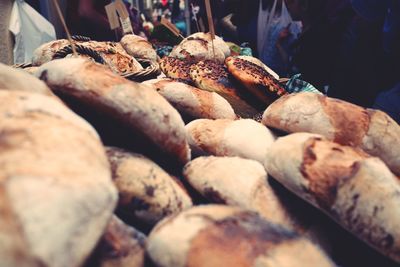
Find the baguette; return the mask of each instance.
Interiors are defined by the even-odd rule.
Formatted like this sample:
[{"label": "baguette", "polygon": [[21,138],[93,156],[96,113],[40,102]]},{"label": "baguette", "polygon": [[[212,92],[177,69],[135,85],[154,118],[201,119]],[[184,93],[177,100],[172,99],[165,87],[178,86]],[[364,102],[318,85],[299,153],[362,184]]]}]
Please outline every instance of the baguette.
[{"label": "baguette", "polygon": [[289,133],[298,132],[307,132],[320,134],[333,141],[344,145],[348,145],[361,148],[373,156],[381,158],[395,174],[400,175],[400,126],[386,114],[377,110],[365,109],[356,105],[340,100],[311,93],[299,93],[286,96],[278,100],[265,110],[262,122],[264,125],[282,130]]},{"label": "baguette", "polygon": [[162,151],[171,156],[183,165],[190,160],[190,152],[186,137],[183,120],[179,114],[165,99],[156,92],[143,85],[129,81],[113,73],[103,66],[83,59],[62,59],[52,61],[41,66],[36,75],[45,81],[56,93],[70,98],[82,105],[108,116],[125,126],[132,135],[140,133],[147,140],[149,140],[158,148],[159,152]]},{"label": "baguette", "polygon": [[120,197],[118,206],[123,213],[134,220],[150,225],[153,225],[166,216],[175,213],[192,206],[192,201],[185,190],[178,181],[173,178],[156,164],[150,160],[140,155],[126,152],[120,149],[112,148],[107,148],[107,154],[112,167],[113,175],[113,180],[119,192]]},{"label": "baguette", "polygon": [[211,119],[236,119],[236,115],[230,104],[222,97],[216,93],[202,90],[183,83],[177,82],[170,79],[158,79],[154,80],[150,80],[143,83],[149,85],[165,98],[180,112],[183,117],[189,117],[190,120],[202,118]]},{"label": "baguette", "polygon": [[214,120],[200,119],[189,123],[186,127],[189,143],[194,152],[199,152],[202,154],[209,154],[217,156],[236,156],[248,159],[253,159],[263,164],[267,153],[271,144],[274,142],[275,138],[273,134],[267,128],[253,120],[249,119],[243,119],[234,121],[230,120]]},{"label": "baguette", "polygon": [[[42,266],[67,267],[80,267],[100,238],[109,220],[116,205],[117,193],[111,179],[110,167],[103,147],[98,136],[91,126],[75,115],[56,99],[38,94],[18,91],[0,91],[0,164],[1,168],[0,181],[0,195],[2,215],[0,219],[0,238],[4,226],[10,228],[9,238],[16,238],[7,243],[0,242],[0,251],[9,251],[9,257],[17,255],[18,251],[6,246],[21,238],[10,231],[16,228],[34,260]],[[11,214],[8,218],[3,216],[3,212]]]},{"label": "baguette", "polygon": [[214,267],[228,266],[233,267],[256,267],[283,266],[287,267],[310,266],[328,267],[335,266],[330,259],[315,245],[305,238],[292,231],[264,220],[255,213],[234,207],[214,205],[195,207],[168,218],[159,223],[150,233],[146,246],[146,250],[151,259],[157,266],[170,267],[182,267],[186,266],[197,267],[201,266]]},{"label": "baguette", "polygon": [[347,146],[343,146],[332,142],[319,135],[304,133],[297,133],[279,139],[271,146],[266,158],[265,165],[266,171],[287,188],[297,195],[327,214],[344,228],[386,256],[400,263],[400,231],[398,227],[400,223],[400,185],[397,179],[380,159],[372,157],[361,150]]}]

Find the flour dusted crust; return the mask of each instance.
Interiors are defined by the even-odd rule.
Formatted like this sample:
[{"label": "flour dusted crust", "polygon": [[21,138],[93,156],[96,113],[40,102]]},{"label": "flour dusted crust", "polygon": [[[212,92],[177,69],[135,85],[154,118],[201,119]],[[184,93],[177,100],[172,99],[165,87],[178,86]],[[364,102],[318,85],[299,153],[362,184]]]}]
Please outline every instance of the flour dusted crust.
[{"label": "flour dusted crust", "polygon": [[191,84],[192,82],[190,75],[190,67],[192,64],[191,62],[171,57],[164,57],[159,61],[160,68],[165,75],[170,78],[179,80],[180,81],[186,83]]},{"label": "flour dusted crust", "polygon": [[[0,196],[2,211],[0,237],[4,226],[10,228],[9,241],[0,245],[2,251],[8,251],[11,256],[18,252],[13,244],[21,240],[21,236],[12,232],[15,227],[22,236],[22,241],[30,256],[42,266],[76,267],[81,266],[98,241],[112,215],[117,199],[117,192],[111,180],[110,168],[103,146],[91,127],[70,111],[62,104],[53,98],[33,93],[14,91],[0,91],[0,163],[1,167],[0,184]],[[12,214],[4,220],[4,212]]]},{"label": "flour dusted crust", "polygon": [[111,116],[134,131],[139,132],[143,134],[164,152],[171,155],[184,165],[190,158],[190,153],[183,122],[181,117],[177,111],[161,96],[157,92],[150,90],[144,85],[129,81],[113,73],[103,66],[83,59],[63,59],[50,62],[42,66],[36,75],[46,82],[48,86],[57,92],[73,97],[77,101],[95,110],[100,110]]},{"label": "flour dusted crust", "polygon": [[262,62],[262,61],[255,57],[242,55],[243,56],[237,56],[237,58],[241,59],[246,60],[261,67],[265,70],[277,80],[279,80],[280,76],[276,73]]},{"label": "flour dusted crust", "polygon": [[27,73],[22,70],[19,70],[5,65],[0,63],[0,89],[25,91],[29,92],[42,94],[44,95],[53,96],[52,92],[47,86],[47,85],[32,75]]},{"label": "flour dusted crust", "polygon": [[165,219],[153,229],[149,236],[146,248],[148,254],[156,266],[170,267],[201,266],[215,267],[219,266],[242,267],[256,267],[283,266],[287,267],[302,266],[335,266],[319,248],[306,239],[301,237],[296,233],[264,220],[255,213],[238,208],[218,205],[207,205],[194,207],[179,214]]},{"label": "flour dusted crust", "polygon": [[137,154],[131,153],[115,148],[107,148],[107,154],[113,170],[113,180],[119,192],[119,206],[124,213],[138,221],[148,224],[153,225],[166,216],[175,213],[192,206],[192,201],[182,186],[168,174],[156,164],[147,158]]},{"label": "flour dusted crust", "polygon": [[219,94],[227,100],[232,106],[237,114],[241,117],[246,118],[250,118],[259,112],[247,102],[243,99],[243,95],[239,91],[232,80],[225,66],[221,63],[216,62],[209,60],[205,61],[201,61],[195,64],[190,67],[190,76],[196,85],[198,87],[204,90],[215,92]]},{"label": "flour dusted crust", "polygon": [[336,142],[361,148],[371,155],[379,157],[386,163],[393,172],[400,175],[400,126],[386,114],[380,111],[368,110],[353,104],[340,100],[311,93],[300,93],[289,95],[281,98],[268,107],[264,113],[262,123],[267,126],[279,129],[288,132],[308,132],[320,134]]},{"label": "flour dusted crust", "polygon": [[215,119],[236,119],[236,115],[229,102],[219,95],[217,93],[205,91],[180,82],[169,79],[158,79],[154,80],[150,80],[143,83],[149,85],[165,98],[184,116],[196,119],[200,118]]},{"label": "flour dusted crust", "polygon": [[92,256],[96,263],[89,262],[84,266],[89,267],[141,267],[145,266],[145,246],[146,236],[134,228],[127,225],[114,215],[108,225]]},{"label": "flour dusted crust", "polygon": [[253,120],[249,119],[243,119],[234,121],[228,120],[216,120],[198,119],[186,125],[186,129],[188,134],[189,143],[192,148],[197,151],[202,151],[209,154],[217,156],[236,156],[248,159],[253,159],[263,164],[267,153],[268,153],[270,145],[274,142],[275,138],[273,134],[265,127]]},{"label": "flour dusted crust", "polygon": [[139,36],[132,34],[128,34],[123,36],[120,42],[121,44],[128,54],[134,57],[148,59],[153,61],[157,61],[157,54],[155,50],[153,48],[152,44],[145,39]]},{"label": "flour dusted crust", "polygon": [[287,93],[283,87],[279,83],[276,79],[263,68],[247,60],[242,59],[237,57],[228,57],[225,62],[230,73],[247,88],[250,92],[264,103],[268,105]]},{"label": "flour dusted crust", "polygon": [[69,45],[69,41],[65,39],[58,39],[60,40],[55,40],[44,44],[39,47],[34,51],[32,61],[33,66],[39,66],[43,64],[52,60],[53,60],[53,57],[56,52],[64,47]]},{"label": "flour dusted crust", "polygon": [[214,38],[214,50],[211,41],[211,34],[207,33],[196,33],[190,36],[189,36],[183,40],[179,45],[174,48],[170,54],[171,57],[174,57],[179,59],[188,60],[195,62],[202,60],[214,60],[223,63],[226,57],[230,55],[230,51],[229,46],[219,37],[217,35],[215,40]]},{"label": "flour dusted crust", "polygon": [[400,232],[397,226],[400,222],[400,211],[398,207],[400,203],[400,186],[398,180],[390,171],[380,159],[372,157],[361,150],[331,142],[319,135],[304,133],[297,133],[279,139],[272,145],[265,161],[266,170],[276,179],[291,191],[323,211],[356,236],[385,255],[400,263]]}]

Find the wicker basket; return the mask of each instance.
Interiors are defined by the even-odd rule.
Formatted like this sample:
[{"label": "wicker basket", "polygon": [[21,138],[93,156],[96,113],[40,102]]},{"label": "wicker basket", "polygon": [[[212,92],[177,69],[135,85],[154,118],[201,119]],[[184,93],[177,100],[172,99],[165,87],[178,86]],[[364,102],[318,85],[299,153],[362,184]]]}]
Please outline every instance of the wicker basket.
[{"label": "wicker basket", "polygon": [[[105,61],[101,55],[96,51],[91,48],[82,45],[76,44],[75,47],[76,48],[76,52],[82,55],[87,55],[94,59],[96,63],[105,64]],[[59,50],[53,55],[53,59],[56,59],[65,58],[67,55],[72,54],[72,46],[68,45]]]},{"label": "wicker basket", "polygon": [[161,72],[158,63],[155,62],[150,60],[146,59],[137,58],[136,60],[142,65],[144,69],[140,71],[132,73],[125,73],[121,76],[127,79],[138,82],[142,82],[146,80],[155,79]]}]

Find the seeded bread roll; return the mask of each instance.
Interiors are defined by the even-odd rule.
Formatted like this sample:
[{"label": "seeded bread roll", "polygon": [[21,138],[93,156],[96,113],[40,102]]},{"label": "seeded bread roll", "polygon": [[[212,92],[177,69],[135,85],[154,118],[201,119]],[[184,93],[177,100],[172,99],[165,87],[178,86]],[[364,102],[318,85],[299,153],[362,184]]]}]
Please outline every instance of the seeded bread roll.
[{"label": "seeded bread roll", "polygon": [[160,68],[165,75],[170,78],[174,79],[178,79],[178,80],[186,83],[191,84],[192,82],[190,75],[190,67],[192,64],[191,62],[178,59],[171,57],[164,57],[159,61]]},{"label": "seeded bread roll", "polygon": [[241,59],[246,60],[261,67],[271,75],[277,80],[279,80],[280,76],[276,73],[257,58],[251,56],[247,56],[243,55],[244,56],[237,56],[237,58]]},{"label": "seeded bread roll", "polygon": [[194,207],[179,214],[168,218],[159,223],[150,234],[146,246],[147,253],[156,266],[171,267],[182,267],[186,266],[199,267],[219,267],[223,266],[238,267],[256,267],[283,266],[287,267],[310,266],[330,267],[334,265],[331,261],[318,247],[296,233],[287,229],[264,220],[255,213],[234,207],[214,205]]},{"label": "seeded bread roll", "polygon": [[361,148],[371,155],[380,157],[395,174],[400,175],[400,126],[386,114],[377,110],[366,109],[344,101],[311,93],[299,93],[286,96],[272,104],[264,113],[262,123],[270,127],[276,128],[289,133],[296,132],[308,132],[320,134],[329,139],[344,145],[348,145]]},{"label": "seeded bread roll", "polygon": [[361,150],[331,142],[319,135],[304,133],[297,133],[279,139],[271,146],[265,162],[266,170],[277,180],[294,193],[329,215],[343,227],[368,244],[395,261],[400,262],[400,231],[397,227],[400,223],[400,185],[397,179],[380,159],[371,157]]},{"label": "seeded bread roll", "polygon": [[236,156],[255,160],[264,164],[265,157],[268,152],[270,145],[274,142],[275,138],[273,134],[267,128],[251,119],[243,119],[234,121],[228,120],[216,120],[198,119],[186,125],[189,143],[194,152],[200,152],[217,156]]},{"label": "seeded bread roll", "polygon": [[[1,168],[0,187],[1,216],[0,221],[0,255],[7,251],[8,257],[0,259],[2,263],[9,262],[9,258],[19,254],[20,248],[14,245],[21,241],[28,252],[40,266],[69,267],[81,266],[100,238],[116,206],[117,192],[111,180],[110,167],[103,147],[97,135],[91,126],[73,113],[57,100],[40,94],[16,91],[0,91],[0,164]],[[10,231],[4,239],[5,228]],[[25,253],[21,253],[22,259]]]},{"label": "seeded bread roll", "polygon": [[211,119],[236,119],[236,115],[230,104],[222,97],[216,93],[202,90],[183,83],[168,79],[157,79],[144,82],[144,84],[149,85],[165,98],[180,112],[183,117],[189,117],[189,120],[202,118]]},{"label": "seeded bread roll", "polygon": [[153,61],[157,61],[157,54],[155,50],[153,48],[152,44],[145,39],[139,36],[132,34],[128,34],[123,36],[120,42],[121,44],[128,54],[134,57],[148,59]]},{"label": "seeded bread roll", "polygon": [[274,77],[261,67],[247,60],[245,60],[235,57],[228,57],[225,62],[227,66],[229,72],[239,81],[255,96],[262,101],[267,105],[271,104],[273,102],[281,96],[282,96],[288,93],[285,90]]},{"label": "seeded bread roll", "polygon": [[183,187],[175,178],[173,178],[156,164],[150,160],[140,155],[128,152],[115,148],[107,148],[107,153],[113,172],[113,180],[119,192],[119,207],[124,214],[138,221],[151,225],[156,223],[167,215],[175,213],[192,206],[192,201]]},{"label": "seeded bread roll", "polygon": [[223,64],[208,60],[206,61],[201,61],[196,64],[193,64],[190,68],[190,75],[196,86],[204,90],[215,92],[219,94],[227,100],[232,106],[237,114],[241,117],[246,118],[250,118],[259,112],[247,102],[244,100],[244,96],[239,91],[232,81],[226,68]]},{"label": "seeded bread roll", "polygon": [[83,59],[63,59],[51,61],[42,66],[36,74],[43,80],[56,92],[62,95],[72,98],[80,104],[100,112],[112,118],[125,126],[134,134],[140,133],[143,139],[150,140],[158,149],[170,155],[180,163],[184,164],[190,160],[190,153],[183,122],[179,114],[164,98],[154,91],[149,89],[143,85],[129,81],[113,73],[103,66]]},{"label": "seeded bread roll", "polygon": [[0,63],[0,89],[25,91],[30,92],[37,93],[50,96],[54,96],[51,91],[47,86],[47,85],[35,77],[21,70],[16,69],[5,65]]},{"label": "seeded bread roll", "polygon": [[105,231],[92,256],[92,259],[84,266],[89,267],[141,267],[145,266],[145,244],[146,236],[134,228],[127,225],[117,217],[113,216]]}]

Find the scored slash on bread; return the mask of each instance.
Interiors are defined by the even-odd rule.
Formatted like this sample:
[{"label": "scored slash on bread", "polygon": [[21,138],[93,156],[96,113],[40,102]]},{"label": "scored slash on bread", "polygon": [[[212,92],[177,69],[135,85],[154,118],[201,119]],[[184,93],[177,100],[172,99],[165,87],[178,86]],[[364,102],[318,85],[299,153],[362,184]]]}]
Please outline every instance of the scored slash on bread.
[{"label": "scored slash on bread", "polygon": [[259,112],[251,105],[245,99],[244,94],[239,91],[231,79],[229,74],[226,68],[223,64],[209,60],[201,61],[195,64],[190,67],[190,77],[198,87],[204,90],[215,92],[219,94],[227,100],[232,106],[237,114],[241,117],[246,118],[250,118]]},{"label": "scored slash on bread", "polygon": [[265,162],[265,167],[268,173],[288,189],[297,195],[324,212],[346,229],[365,242],[393,260],[400,263],[400,231],[398,226],[400,222],[400,185],[397,177],[393,175],[381,160],[370,156],[361,150],[329,141],[320,135],[305,133],[296,133],[279,139],[271,146]]},{"label": "scored slash on bread", "polygon": [[239,81],[255,96],[265,104],[269,105],[274,101],[287,93],[285,90],[274,77],[261,67],[247,60],[242,59],[237,57],[228,57],[225,62],[229,72]]},{"label": "scored slash on bread", "polygon": [[160,68],[165,75],[170,78],[179,80],[180,81],[190,84],[192,83],[192,80],[190,76],[190,66],[193,64],[189,61],[187,61],[171,57],[165,57],[160,60],[159,64]]},{"label": "scored slash on bread", "polygon": [[188,118],[190,120],[202,118],[211,119],[231,119],[233,120],[237,118],[235,113],[230,104],[222,97],[218,94],[214,92],[205,91],[189,85],[166,78],[162,79],[156,79],[143,82],[145,84],[150,86],[169,101],[181,114],[184,118]]}]

